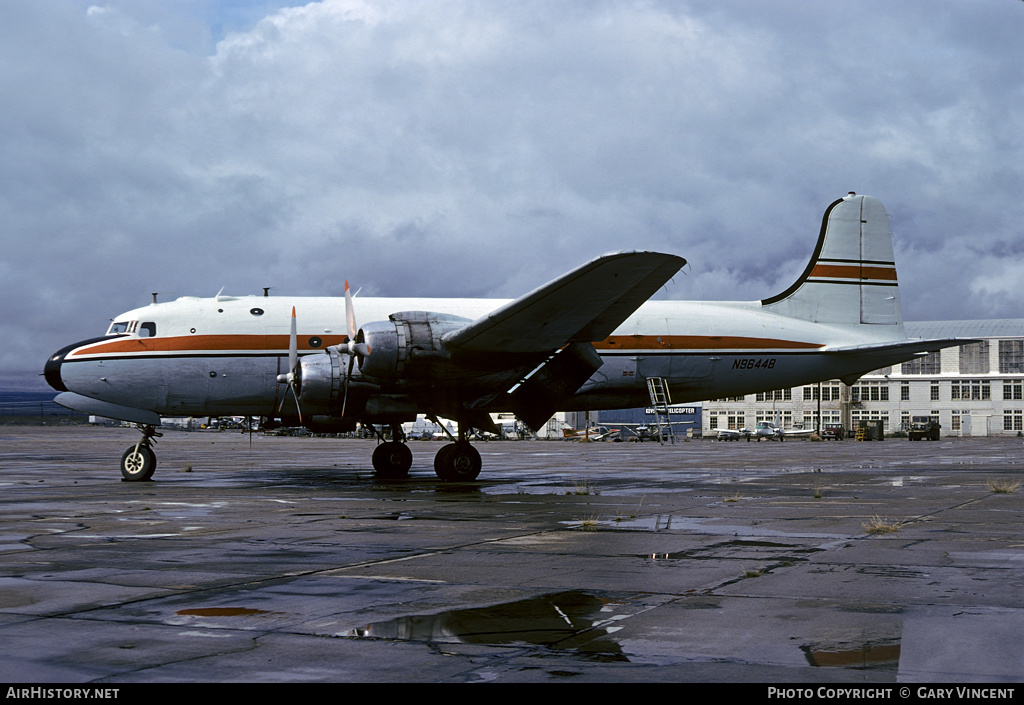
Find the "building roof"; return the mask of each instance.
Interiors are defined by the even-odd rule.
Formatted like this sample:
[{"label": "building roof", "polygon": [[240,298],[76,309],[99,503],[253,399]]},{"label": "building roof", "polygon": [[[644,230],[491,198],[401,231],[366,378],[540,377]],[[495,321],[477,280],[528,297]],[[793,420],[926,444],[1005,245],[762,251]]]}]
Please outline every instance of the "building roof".
[{"label": "building roof", "polygon": [[962,320],[940,321],[908,322],[904,324],[906,335],[911,338],[949,338],[953,337],[972,338],[1017,338],[1024,337],[1024,319],[988,319],[986,320]]}]

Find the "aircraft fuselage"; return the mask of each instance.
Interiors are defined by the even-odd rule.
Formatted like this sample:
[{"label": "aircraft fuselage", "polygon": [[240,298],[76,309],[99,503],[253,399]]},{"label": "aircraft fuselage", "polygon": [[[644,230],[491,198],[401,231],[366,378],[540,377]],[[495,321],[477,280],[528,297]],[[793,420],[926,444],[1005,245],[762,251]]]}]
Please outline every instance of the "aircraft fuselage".
[{"label": "aircraft fuselage", "polygon": [[[67,347],[48,362],[47,378],[55,388],[116,404],[150,410],[162,416],[275,415],[286,389],[277,378],[287,370],[290,310],[298,311],[298,355],[322,355],[328,347],[345,342],[344,299],[325,297],[251,297],[185,298],[131,310],[117,317],[108,336]],[[869,358],[830,353],[829,349],[865,342],[865,327],[815,323],[762,311],[760,302],[683,302],[657,301],[645,303],[610,336],[594,344],[603,364],[567,403],[565,410],[636,407],[650,403],[645,379],[658,376],[667,380],[673,402],[682,403],[792,386],[867,372],[906,357],[903,353]],[[395,311],[443,311],[474,320],[506,303],[502,300],[358,298],[359,315],[366,320],[384,320]],[[892,326],[878,327],[881,343],[903,338]],[[385,392],[399,394],[406,390],[385,386]],[[493,411],[502,411],[500,397],[492,403]]]}]

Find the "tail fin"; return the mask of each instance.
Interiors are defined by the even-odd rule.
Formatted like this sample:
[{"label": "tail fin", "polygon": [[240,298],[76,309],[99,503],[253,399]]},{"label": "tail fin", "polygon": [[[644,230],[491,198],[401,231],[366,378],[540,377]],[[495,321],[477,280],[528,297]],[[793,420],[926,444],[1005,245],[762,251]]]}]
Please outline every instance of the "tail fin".
[{"label": "tail fin", "polygon": [[796,282],[781,294],[762,300],[762,305],[776,313],[823,323],[902,325],[902,314],[898,290],[891,232],[888,217],[881,202],[871,196],[858,196],[852,193],[832,203],[824,214],[820,235],[813,255],[806,269]]}]

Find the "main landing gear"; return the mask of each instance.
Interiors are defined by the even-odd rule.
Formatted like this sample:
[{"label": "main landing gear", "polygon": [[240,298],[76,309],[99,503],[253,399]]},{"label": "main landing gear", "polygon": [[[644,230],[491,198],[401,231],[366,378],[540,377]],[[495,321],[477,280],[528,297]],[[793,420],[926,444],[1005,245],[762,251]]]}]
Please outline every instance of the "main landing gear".
[{"label": "main landing gear", "polygon": [[[482,465],[481,455],[465,438],[465,434],[460,424],[459,439],[440,448],[434,459],[435,474],[442,480],[448,482],[465,482],[475,480],[479,475]],[[395,480],[406,479],[412,464],[412,453],[405,441],[400,425],[396,424],[392,426],[392,440],[380,443],[373,452],[372,463],[378,478],[385,480]]]},{"label": "main landing gear", "polygon": [[471,481],[475,480],[481,471],[482,463],[480,453],[464,439],[443,446],[435,455],[434,466],[436,475],[441,479],[448,482]]},{"label": "main landing gear", "polygon": [[160,433],[156,432],[154,426],[147,425],[139,427],[143,437],[134,446],[130,446],[122,455],[120,467],[123,481],[135,482],[146,481],[151,478],[156,468],[156,456],[151,446],[156,443],[155,438],[162,437]]}]

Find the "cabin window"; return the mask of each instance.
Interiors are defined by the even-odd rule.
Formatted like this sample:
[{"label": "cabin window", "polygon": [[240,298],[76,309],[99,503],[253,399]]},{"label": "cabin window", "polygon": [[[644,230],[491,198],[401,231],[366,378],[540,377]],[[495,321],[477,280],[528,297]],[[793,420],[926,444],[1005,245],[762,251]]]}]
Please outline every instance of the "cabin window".
[{"label": "cabin window", "polygon": [[154,337],[156,334],[156,326],[155,322],[142,322],[138,329],[138,335],[141,337]]}]

